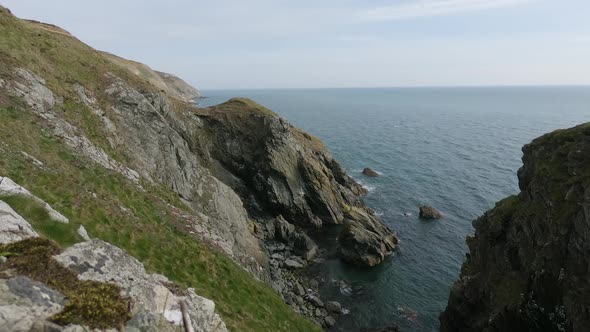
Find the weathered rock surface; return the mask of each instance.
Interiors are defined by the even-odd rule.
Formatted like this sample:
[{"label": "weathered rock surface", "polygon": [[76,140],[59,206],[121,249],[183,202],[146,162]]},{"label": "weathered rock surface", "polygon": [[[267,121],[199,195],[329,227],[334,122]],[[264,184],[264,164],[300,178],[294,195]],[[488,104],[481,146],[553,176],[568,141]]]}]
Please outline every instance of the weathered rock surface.
[{"label": "weathered rock surface", "polygon": [[[287,222],[306,228],[333,224],[352,223],[355,227],[346,229],[348,234],[352,231],[356,236],[355,240],[340,241],[347,260],[362,265],[376,265],[393,249],[394,234],[376,217],[371,215],[360,198],[366,191],[344,172],[342,168],[332,157],[319,140],[295,128],[269,110],[249,100],[236,98],[220,105],[200,110],[198,116],[209,132],[203,153],[215,175],[240,194],[252,215],[282,215]],[[345,212],[353,206],[359,213],[352,214]],[[361,255],[366,256],[369,251],[374,258],[356,256]],[[363,227],[366,231],[361,237]],[[359,246],[366,246],[362,251]]]},{"label": "weathered rock surface", "polygon": [[495,208],[487,212],[473,223],[476,230],[474,237],[468,237],[469,254],[462,268],[460,277],[451,290],[447,308],[440,318],[442,331],[590,331],[590,186],[590,125],[586,124],[569,129],[557,131],[538,138],[524,147],[523,166],[518,173],[520,193],[497,203]]},{"label": "weathered rock surface", "polygon": [[[153,274],[147,274],[142,264],[119,248],[100,240],[96,239],[77,244],[67,249],[54,258],[64,266],[78,272],[81,280],[90,280],[113,283],[119,286],[133,301],[132,316],[141,313],[160,313],[169,318],[176,318],[172,323],[180,325],[182,320],[178,320],[180,309],[180,301],[186,301],[193,326],[197,331],[226,331],[225,326],[215,311],[215,305],[212,301],[195,294],[194,290],[189,289],[186,296],[176,296],[164,285],[170,282],[165,276]],[[154,320],[158,321],[159,316],[155,315]]]},{"label": "weathered rock surface", "polygon": [[27,238],[38,236],[29,223],[19,215],[6,203],[0,200],[0,244],[6,244],[20,241]]},{"label": "weathered rock surface", "polygon": [[345,227],[340,235],[339,240],[341,247],[340,251],[343,259],[357,265],[374,266],[384,261],[387,256],[397,247],[398,240],[380,220],[367,210],[355,207],[350,207],[345,213]]},{"label": "weathered rock surface", "polygon": [[0,331],[33,331],[32,326],[40,324],[52,315],[56,314],[62,310],[65,303],[64,295],[50,288],[44,284],[37,282],[23,276],[17,276],[9,279],[0,279]]},{"label": "weathered rock surface", "polygon": [[420,206],[419,209],[419,217],[422,219],[438,219],[443,218],[443,214],[439,211],[433,207],[429,206]]},{"label": "weathered rock surface", "polygon": [[375,171],[371,168],[368,167],[363,169],[362,174],[369,177],[377,177],[381,175]]}]

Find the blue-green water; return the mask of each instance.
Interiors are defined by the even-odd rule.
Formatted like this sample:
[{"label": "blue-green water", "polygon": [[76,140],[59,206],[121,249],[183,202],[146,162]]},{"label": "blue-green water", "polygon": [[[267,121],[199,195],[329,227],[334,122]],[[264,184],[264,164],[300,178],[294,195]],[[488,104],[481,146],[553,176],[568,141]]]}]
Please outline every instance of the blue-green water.
[{"label": "blue-green water", "polygon": [[[438,316],[446,305],[449,290],[457,276],[466,251],[465,236],[473,233],[471,221],[493,206],[495,202],[518,191],[516,172],[521,165],[521,146],[543,133],[590,121],[590,87],[519,87],[515,88],[419,88],[205,91],[210,98],[201,102],[203,106],[216,104],[235,96],[249,97],[272,109],[298,127],[320,138],[351,175],[371,190],[366,201],[401,238],[400,250],[385,264],[371,270],[357,270],[343,265],[336,259],[328,259],[318,267],[325,280],[322,290],[325,299],[338,299],[351,313],[339,319],[336,331],[356,331],[360,328],[397,324],[405,331],[438,331]],[[424,222],[417,218],[417,207],[422,204],[430,204],[446,214],[443,220]],[[345,296],[331,279],[352,281],[353,293]],[[359,172],[368,165],[383,174],[377,178],[364,178]],[[408,315],[408,311],[415,311],[417,316]]]}]

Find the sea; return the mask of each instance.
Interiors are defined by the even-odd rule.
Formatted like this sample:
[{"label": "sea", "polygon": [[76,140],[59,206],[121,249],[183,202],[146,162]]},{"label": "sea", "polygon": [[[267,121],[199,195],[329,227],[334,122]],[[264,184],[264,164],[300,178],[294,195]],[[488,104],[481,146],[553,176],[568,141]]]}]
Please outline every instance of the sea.
[{"label": "sea", "polygon": [[[402,331],[439,331],[439,316],[446,306],[450,289],[457,278],[467,250],[465,238],[474,233],[472,221],[489,209],[500,199],[519,192],[516,172],[522,166],[522,145],[545,133],[590,121],[590,87],[543,87],[403,88],[283,89],[253,90],[215,90],[202,92],[209,98],[199,102],[202,107],[217,104],[237,96],[250,98],[271,109],[294,125],[320,138],[349,174],[369,190],[366,202],[400,238],[399,250],[381,265],[370,269],[358,269],[342,263],[333,255],[311,268],[322,281],[321,294],[324,299],[340,301],[347,314],[339,318],[333,331],[358,331],[364,328],[398,325]],[[432,205],[444,214],[444,219],[428,221],[418,219],[418,207],[423,204]],[[379,172],[381,176],[373,178],[363,176],[361,172],[367,166]]]}]

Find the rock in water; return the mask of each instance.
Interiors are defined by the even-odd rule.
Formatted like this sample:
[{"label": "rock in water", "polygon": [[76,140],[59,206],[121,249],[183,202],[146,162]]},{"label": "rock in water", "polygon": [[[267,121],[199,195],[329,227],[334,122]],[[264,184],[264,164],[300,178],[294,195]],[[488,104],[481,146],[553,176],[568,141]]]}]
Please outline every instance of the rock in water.
[{"label": "rock in water", "polygon": [[461,275],[451,290],[447,308],[440,318],[442,332],[459,331],[590,331],[590,280],[589,276],[590,256],[590,123],[569,129],[557,131],[538,138],[523,148],[523,165],[518,172],[520,193],[498,202],[495,207],[473,222],[476,235],[467,238],[469,252],[461,270]]},{"label": "rock in water", "polygon": [[369,177],[377,177],[381,175],[372,169],[368,167],[363,169],[362,174]]},{"label": "rock in water", "polygon": [[362,266],[374,266],[384,261],[387,256],[397,247],[398,241],[397,237],[376,217],[364,209],[353,207],[349,207],[346,212],[345,227],[339,237],[340,251],[342,259],[351,263]]},{"label": "rock in water", "polygon": [[326,304],[326,308],[329,312],[338,314],[340,313],[342,308],[340,303],[335,301],[328,301]]},{"label": "rock in water", "polygon": [[419,211],[419,217],[422,219],[439,219],[443,217],[442,213],[436,209],[430,206],[420,206]]}]

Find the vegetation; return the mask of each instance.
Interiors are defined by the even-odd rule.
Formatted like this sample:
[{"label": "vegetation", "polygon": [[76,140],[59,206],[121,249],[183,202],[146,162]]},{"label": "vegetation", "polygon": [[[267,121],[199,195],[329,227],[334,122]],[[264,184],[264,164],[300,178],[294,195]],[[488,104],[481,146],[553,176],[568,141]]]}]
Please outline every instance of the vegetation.
[{"label": "vegetation", "polygon": [[8,259],[7,263],[1,265],[0,270],[15,269],[18,273],[45,284],[61,292],[68,300],[63,310],[52,318],[53,321],[62,325],[73,324],[81,324],[101,329],[118,327],[128,319],[129,299],[121,296],[121,289],[115,285],[93,281],[83,281],[79,280],[76,273],[62,266],[56,261],[52,259],[53,255],[59,254],[61,250],[55,242],[44,238],[31,238],[18,242],[0,246],[0,250]]},{"label": "vegetation", "polygon": [[[320,331],[319,327],[292,311],[268,285],[258,281],[225,255],[205,245],[176,227],[180,222],[170,211],[169,204],[186,209],[172,191],[157,184],[141,181],[141,187],[120,175],[105,169],[80,157],[45,130],[43,120],[28,111],[21,100],[6,95],[0,89],[0,176],[7,176],[50,204],[71,220],[69,224],[54,223],[35,203],[16,197],[3,197],[15,210],[29,220],[37,231],[66,247],[80,240],[75,231],[82,224],[90,234],[124,249],[144,263],[148,271],[163,274],[182,287],[194,287],[198,293],[215,301],[218,311],[231,331]],[[12,79],[12,68],[25,67],[42,76],[51,90],[64,98],[63,117],[78,127],[93,143],[102,148],[112,157],[125,164],[126,158],[121,151],[114,151],[105,140],[97,116],[78,102],[72,84],[80,84],[98,94],[107,87],[106,73],[111,72],[124,79],[138,89],[155,90],[148,83],[110,61],[99,52],[85,45],[73,37],[43,27],[36,23],[19,20],[0,7],[0,79],[8,80]],[[56,320],[61,323],[83,318],[91,322],[96,308],[85,312],[84,305],[76,300],[73,307],[64,311]],[[92,298],[101,292],[76,288],[77,292],[69,293],[72,299]],[[108,98],[97,95],[100,108],[110,110]],[[33,156],[43,162],[43,167],[32,163],[22,152]],[[47,253],[53,250],[51,245],[39,244]],[[15,248],[2,248],[0,252],[9,252]]]}]

